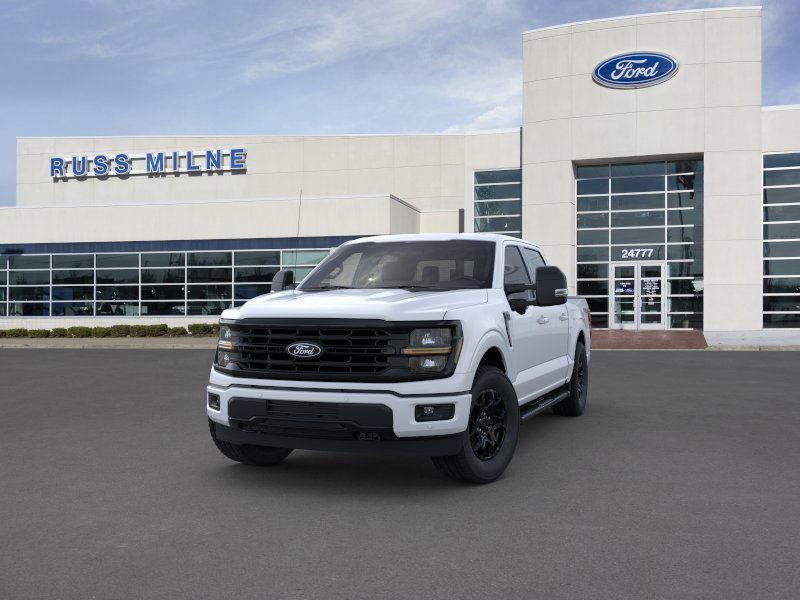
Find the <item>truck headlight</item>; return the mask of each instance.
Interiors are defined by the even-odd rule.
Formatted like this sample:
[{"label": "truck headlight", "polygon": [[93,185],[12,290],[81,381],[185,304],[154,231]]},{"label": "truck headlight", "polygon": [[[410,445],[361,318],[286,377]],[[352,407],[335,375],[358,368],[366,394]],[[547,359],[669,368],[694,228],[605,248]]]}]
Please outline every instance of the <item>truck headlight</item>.
[{"label": "truck headlight", "polygon": [[410,338],[410,345],[402,350],[402,354],[409,356],[409,368],[416,373],[435,373],[442,372],[446,367],[450,356],[454,354],[454,360],[457,361],[461,346],[461,337],[454,338],[452,328],[431,328],[429,329],[416,329],[412,331]]},{"label": "truck headlight", "polygon": [[215,360],[217,365],[224,368],[229,366],[233,361],[231,358],[230,353],[234,348],[232,331],[229,326],[221,325],[220,327],[219,336]]}]

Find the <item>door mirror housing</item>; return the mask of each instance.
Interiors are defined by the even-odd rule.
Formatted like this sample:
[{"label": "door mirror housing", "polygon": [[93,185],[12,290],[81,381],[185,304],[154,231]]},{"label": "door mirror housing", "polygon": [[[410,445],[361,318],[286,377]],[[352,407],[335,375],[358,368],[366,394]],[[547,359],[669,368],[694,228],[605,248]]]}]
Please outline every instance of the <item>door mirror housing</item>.
[{"label": "door mirror housing", "polygon": [[273,276],[271,292],[278,292],[286,290],[290,290],[295,288],[294,272],[291,270],[280,270]]},{"label": "door mirror housing", "polygon": [[535,273],[537,302],[538,306],[549,306],[558,305],[566,303],[568,294],[566,278],[564,274],[558,267],[552,266],[543,266],[537,268]]}]

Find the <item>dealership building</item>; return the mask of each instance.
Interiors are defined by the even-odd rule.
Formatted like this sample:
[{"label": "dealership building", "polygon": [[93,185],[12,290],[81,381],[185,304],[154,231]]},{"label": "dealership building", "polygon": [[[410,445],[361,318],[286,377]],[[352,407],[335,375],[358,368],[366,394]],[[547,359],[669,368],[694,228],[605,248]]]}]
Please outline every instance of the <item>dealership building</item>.
[{"label": "dealership building", "polygon": [[347,240],[375,234],[426,232],[501,232],[539,243],[549,261],[566,271],[571,291],[588,298],[595,327],[642,329],[700,329],[713,332],[800,328],[800,106],[762,106],[762,14],[759,7],[684,11],[622,17],[543,28],[523,33],[523,120],[517,129],[459,134],[18,138],[16,206],[0,209],[0,328],[112,324],[119,322],[168,322],[174,324],[213,320],[225,308],[267,292],[276,270],[289,267],[301,277],[333,248]]}]

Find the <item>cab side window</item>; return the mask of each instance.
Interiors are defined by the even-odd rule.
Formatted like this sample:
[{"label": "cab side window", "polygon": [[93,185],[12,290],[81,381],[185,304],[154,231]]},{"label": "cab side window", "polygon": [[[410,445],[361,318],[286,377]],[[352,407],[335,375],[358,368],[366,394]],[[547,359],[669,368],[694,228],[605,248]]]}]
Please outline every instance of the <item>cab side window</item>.
[{"label": "cab side window", "polygon": [[[531,280],[521,254],[518,246],[508,245],[505,249],[504,272],[504,285],[515,284],[530,284]],[[510,299],[523,299],[530,298],[530,292],[520,292],[508,295]]]},{"label": "cab side window", "polygon": [[543,258],[539,252],[530,248],[523,247],[522,250],[523,257],[529,273],[532,280],[535,280],[536,269],[542,266],[546,266]]}]

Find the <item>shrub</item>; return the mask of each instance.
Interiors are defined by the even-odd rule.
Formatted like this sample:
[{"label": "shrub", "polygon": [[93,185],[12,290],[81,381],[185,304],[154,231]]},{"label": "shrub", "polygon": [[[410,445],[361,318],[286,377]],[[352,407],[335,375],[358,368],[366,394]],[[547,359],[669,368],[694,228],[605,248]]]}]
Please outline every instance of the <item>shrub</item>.
[{"label": "shrub", "polygon": [[147,330],[147,325],[131,325],[130,328],[130,337],[145,337],[148,335]]},{"label": "shrub", "polygon": [[165,324],[159,324],[155,325],[146,325],[147,331],[146,335],[150,337],[158,337],[167,335],[169,331],[169,327]]},{"label": "shrub", "polygon": [[92,337],[99,338],[104,338],[112,336],[112,331],[111,327],[103,327],[100,326],[92,328]]},{"label": "shrub", "polygon": [[173,337],[184,336],[188,334],[186,328],[182,327],[170,327],[167,335]]},{"label": "shrub", "polygon": [[83,326],[75,326],[67,329],[68,333],[71,337],[78,338],[86,338],[92,336],[92,328]]},{"label": "shrub", "polygon": [[28,337],[35,338],[45,338],[50,337],[50,331],[46,329],[35,329],[31,330],[28,330]]},{"label": "shrub", "polygon": [[213,335],[218,334],[218,325],[215,332],[215,328],[214,324],[198,323],[188,325],[188,330],[191,335],[204,336],[209,336]]},{"label": "shrub", "polygon": [[117,325],[112,325],[110,328],[112,337],[127,337],[131,335],[131,325],[126,325],[119,324]]},{"label": "shrub", "polygon": [[50,331],[50,337],[57,337],[62,338],[69,337],[68,329],[64,328],[55,328]]},{"label": "shrub", "polygon": [[24,328],[12,328],[5,331],[5,337],[17,338],[22,337],[27,337],[28,333],[28,330]]},{"label": "shrub", "polygon": [[6,337],[6,330],[1,330],[0,328],[0,338],[2,338]]}]

